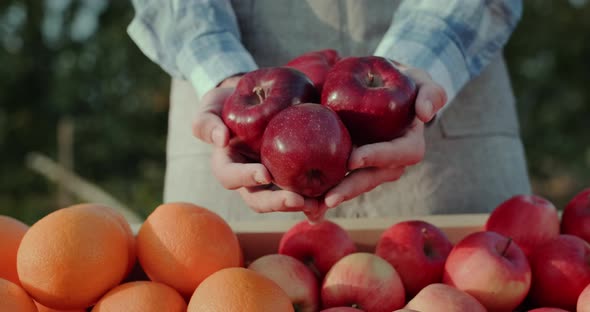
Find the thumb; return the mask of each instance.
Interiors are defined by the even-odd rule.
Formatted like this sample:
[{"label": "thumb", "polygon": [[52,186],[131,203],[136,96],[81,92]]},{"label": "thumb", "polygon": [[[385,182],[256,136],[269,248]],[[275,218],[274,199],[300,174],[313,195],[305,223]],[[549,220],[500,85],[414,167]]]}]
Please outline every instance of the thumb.
[{"label": "thumb", "polygon": [[418,95],[416,101],[416,115],[422,122],[426,123],[430,121],[441,108],[446,104],[447,98],[445,90],[439,85],[431,81],[419,86]]},{"label": "thumb", "polygon": [[205,94],[201,101],[201,108],[193,119],[192,130],[194,136],[204,142],[215,145],[219,147],[225,147],[229,141],[229,130],[226,126],[221,118],[224,101],[232,94],[234,88],[216,88]]}]

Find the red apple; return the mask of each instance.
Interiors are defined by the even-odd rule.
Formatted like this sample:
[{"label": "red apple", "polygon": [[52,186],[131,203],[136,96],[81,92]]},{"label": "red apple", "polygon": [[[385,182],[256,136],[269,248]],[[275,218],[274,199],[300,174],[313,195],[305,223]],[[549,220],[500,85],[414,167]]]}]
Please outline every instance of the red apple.
[{"label": "red apple", "polygon": [[442,275],[446,259],[453,246],[447,237],[440,229],[433,225],[424,221],[412,220],[395,224],[383,232],[377,244],[375,253],[392,264],[401,277],[408,298],[412,297],[429,284],[442,282]]},{"label": "red apple", "polygon": [[330,308],[323,310],[319,311],[321,312],[360,312],[361,310],[355,308],[349,307],[332,307],[334,308]]},{"label": "red apple", "polygon": [[405,302],[405,291],[401,280],[395,268],[382,258],[372,253],[359,252],[345,256],[333,265],[325,277],[321,289],[321,298],[323,307],[328,308],[332,307],[349,306],[368,312],[389,312],[403,307]]},{"label": "red apple", "polygon": [[[541,307],[543,308],[538,308],[530,310],[527,311],[529,312],[571,312],[569,311],[557,308],[547,307]],[[577,310],[577,312],[580,312],[584,310],[582,310]]]},{"label": "red apple", "polygon": [[278,253],[291,256],[301,261],[312,269],[312,270],[319,278],[323,278],[332,266],[343,257],[356,251],[356,245],[346,230],[337,224],[328,220],[324,220],[314,223],[305,220],[297,223],[281,236]]},{"label": "red apple", "polygon": [[588,188],[575,195],[566,206],[563,211],[561,223],[561,234],[567,234],[574,235],[579,237],[590,243],[590,188]]},{"label": "red apple", "polygon": [[411,300],[407,303],[406,308],[414,309],[423,312],[460,312],[464,311],[475,312],[487,312],[486,308],[472,296],[456,288],[440,283],[435,283],[425,287]]},{"label": "red apple", "polygon": [[496,232],[513,239],[528,257],[535,248],[559,235],[559,217],[555,206],[547,200],[539,196],[531,195],[516,195],[505,201],[495,208],[488,219],[485,226],[485,230]]},{"label": "red apple", "polygon": [[376,56],[367,56],[365,57],[349,57],[341,60],[332,67],[326,78],[321,97],[321,103],[336,111],[350,132],[354,144],[360,145],[391,140],[402,135],[414,119],[415,113],[414,103],[417,95],[417,86],[411,78],[398,70],[393,62],[385,58]]},{"label": "red apple", "polygon": [[573,311],[576,307],[576,303],[583,290],[590,282],[590,245],[580,238],[576,236],[563,234],[552,240],[537,248],[531,256],[531,266],[533,275],[533,279],[530,294],[533,303],[537,306],[547,306],[560,308]]},{"label": "red apple", "polygon": [[585,287],[581,294],[579,296],[577,300],[577,307],[576,311],[579,312],[590,312],[590,283],[589,285]]},{"label": "red apple", "polygon": [[509,238],[494,232],[483,231],[470,234],[455,245],[448,257],[444,268],[443,279],[444,283],[457,288],[473,296],[490,311],[513,311],[525,298],[530,288],[531,280],[531,269],[526,257],[520,247]]},{"label": "red apple", "polygon": [[326,50],[312,51],[301,55],[289,61],[286,66],[299,70],[308,76],[314,84],[320,95],[328,72],[332,67],[340,58],[340,57],[337,51],[332,49],[324,49]]},{"label": "red apple", "polygon": [[352,149],[349,133],[335,112],[328,108],[318,104],[307,103],[289,107],[277,114],[268,124],[263,136],[261,151],[261,162],[269,171],[273,179],[274,184],[284,189],[298,193],[307,197],[318,197],[343,180],[347,172],[347,162]]},{"label": "red apple", "polygon": [[297,104],[316,101],[319,95],[310,79],[298,70],[285,67],[269,67],[252,71],[241,77],[233,93],[226,99],[222,112],[222,119],[231,132],[232,136],[231,144],[237,148],[246,155],[254,159],[258,159],[263,133],[269,122],[277,113],[290,106]]},{"label": "red apple", "polygon": [[293,303],[294,310],[298,312],[314,312],[319,310],[319,282],[312,271],[300,261],[290,256],[278,254],[270,254],[256,259],[247,267],[267,277],[277,283],[287,294]]}]

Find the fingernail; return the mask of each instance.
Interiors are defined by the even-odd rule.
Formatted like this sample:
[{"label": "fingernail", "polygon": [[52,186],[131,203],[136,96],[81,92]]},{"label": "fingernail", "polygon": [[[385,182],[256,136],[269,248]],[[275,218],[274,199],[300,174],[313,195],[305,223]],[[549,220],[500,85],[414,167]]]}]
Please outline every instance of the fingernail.
[{"label": "fingernail", "polygon": [[427,100],[426,100],[424,104],[425,108],[425,110],[427,114],[429,120],[433,118],[432,117],[434,111],[434,107],[431,101]]},{"label": "fingernail", "polygon": [[263,185],[271,183],[268,181],[264,173],[260,171],[256,171],[254,175],[254,179],[257,183]]},{"label": "fingernail", "polygon": [[304,204],[304,199],[300,197],[290,197],[285,200],[285,206],[292,208],[295,207],[302,207]]},{"label": "fingernail", "polygon": [[365,157],[361,157],[359,160],[353,163],[351,163],[350,170],[354,170],[359,168],[363,168],[365,165],[366,159]]},{"label": "fingernail", "polygon": [[219,147],[223,147],[223,131],[221,128],[217,127],[212,131],[212,140],[213,144]]},{"label": "fingernail", "polygon": [[331,208],[333,208],[339,205],[343,200],[344,199],[343,196],[339,195],[332,195],[334,196],[330,196],[325,199],[326,205]]}]

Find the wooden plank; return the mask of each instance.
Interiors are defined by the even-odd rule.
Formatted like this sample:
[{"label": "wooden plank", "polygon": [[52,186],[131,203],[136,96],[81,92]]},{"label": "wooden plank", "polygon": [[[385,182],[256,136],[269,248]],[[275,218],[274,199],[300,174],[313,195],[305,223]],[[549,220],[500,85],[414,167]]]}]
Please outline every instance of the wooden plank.
[{"label": "wooden plank", "polygon": [[[482,229],[489,215],[485,214],[456,214],[454,215],[441,215],[419,216],[399,218],[368,218],[346,219],[329,219],[347,230],[358,247],[359,251],[373,252],[377,241],[384,230],[396,223],[411,220],[422,220],[441,228],[453,243],[457,242],[468,234]],[[252,260],[266,254],[276,253],[282,234],[299,221],[295,220],[279,220],[270,222],[242,221],[229,223],[237,235],[244,252],[245,260]]]}]

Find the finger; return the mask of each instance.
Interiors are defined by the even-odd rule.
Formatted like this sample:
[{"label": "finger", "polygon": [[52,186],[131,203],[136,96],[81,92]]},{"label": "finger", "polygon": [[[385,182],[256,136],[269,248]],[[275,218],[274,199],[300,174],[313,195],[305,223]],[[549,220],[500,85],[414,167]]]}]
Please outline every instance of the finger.
[{"label": "finger", "polygon": [[217,178],[224,188],[232,190],[244,187],[260,186],[271,183],[271,176],[265,166],[259,163],[237,163],[232,159],[229,148],[220,148],[218,147],[213,149],[211,160],[212,171],[215,177]]},{"label": "finger", "polygon": [[284,190],[274,190],[257,187],[259,188],[240,188],[238,191],[246,203],[255,211],[259,213],[280,212],[310,211],[316,209],[318,205],[317,201],[309,199],[307,200],[302,196],[296,193]]},{"label": "finger", "polygon": [[213,114],[209,113],[201,113],[196,116],[192,128],[194,136],[203,141],[207,143],[212,144],[218,147],[224,147],[228,144],[229,140],[229,131],[221,119],[217,116]]},{"label": "finger", "polygon": [[319,200],[316,198],[304,198],[304,206],[303,206],[301,211],[305,212],[303,213],[308,213],[314,211],[318,211],[320,207],[320,200]]},{"label": "finger", "polygon": [[324,202],[327,207],[332,208],[337,206],[341,203],[356,197],[366,192],[370,191],[382,183],[394,181],[400,178],[404,172],[404,167],[400,167],[396,168],[373,168],[361,169],[350,174],[338,185],[332,189],[326,194]]},{"label": "finger", "polygon": [[424,130],[424,125],[420,120],[415,120],[404,136],[390,141],[364,145],[353,150],[349,159],[349,169],[353,170],[361,168],[372,167],[386,168],[413,165],[419,162],[423,159],[425,151]]},{"label": "finger", "polygon": [[445,105],[447,98],[444,88],[432,80],[431,76],[426,72],[416,68],[412,68],[405,71],[417,84],[419,89],[416,101],[416,113],[419,119],[425,123],[429,122],[440,109]]},{"label": "finger", "polygon": [[443,88],[439,85],[434,83],[429,83],[423,85],[420,87],[416,101],[416,115],[422,122],[426,123],[430,121],[441,108],[445,105],[446,101],[446,93]]},{"label": "finger", "polygon": [[199,139],[207,143],[222,147],[227,146],[229,139],[229,131],[220,117],[225,99],[233,93],[233,88],[217,88],[204,95],[201,101],[201,107],[194,118],[192,126],[193,135]]}]

